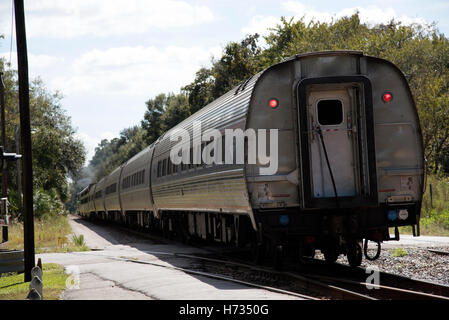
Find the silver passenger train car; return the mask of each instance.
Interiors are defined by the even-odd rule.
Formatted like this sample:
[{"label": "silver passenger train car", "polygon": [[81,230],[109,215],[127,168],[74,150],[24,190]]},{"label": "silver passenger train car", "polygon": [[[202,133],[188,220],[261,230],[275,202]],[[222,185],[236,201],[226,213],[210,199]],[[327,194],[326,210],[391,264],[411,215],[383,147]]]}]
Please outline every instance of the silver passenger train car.
[{"label": "silver passenger train car", "polygon": [[[279,262],[287,249],[309,257],[317,248],[323,252],[327,261],[335,261],[339,254],[347,254],[350,265],[359,266],[362,259],[363,239],[377,242],[380,254],[380,242],[399,238],[398,226],[410,225],[419,236],[419,221],[424,181],[424,162],[422,137],[417,111],[407,82],[400,70],[390,62],[354,51],[330,51],[296,55],[255,75],[171,129],[152,144],[97,183],[90,185],[79,194],[81,215],[116,221],[143,228],[160,229],[167,235],[176,235],[186,239],[193,237],[212,240],[235,246],[253,245],[255,255],[260,260],[266,252],[272,252]],[[204,133],[213,128],[224,136],[220,148],[213,149],[215,163],[192,163],[195,156],[195,139],[201,143],[200,154],[206,147]],[[181,128],[189,135],[189,153],[181,164],[174,164],[169,152],[180,142],[171,138]],[[258,133],[265,130],[265,136],[257,135],[257,151],[266,151],[253,162],[249,128]],[[266,175],[268,156],[276,160],[276,170]],[[244,145],[244,161],[236,161],[238,144]],[[231,128],[235,134],[224,143]],[[395,228],[395,237],[390,236],[389,228]],[[224,161],[229,154],[232,162]]]}]

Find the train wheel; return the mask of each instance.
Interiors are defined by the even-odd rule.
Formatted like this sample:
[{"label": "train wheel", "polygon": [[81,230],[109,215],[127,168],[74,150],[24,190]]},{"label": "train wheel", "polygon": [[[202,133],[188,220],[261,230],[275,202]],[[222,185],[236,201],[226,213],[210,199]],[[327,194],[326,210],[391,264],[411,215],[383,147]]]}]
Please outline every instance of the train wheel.
[{"label": "train wheel", "polygon": [[360,241],[353,241],[353,243],[352,241],[348,247],[347,256],[347,257],[349,264],[352,267],[357,267],[361,265],[363,254],[362,246],[362,242]]},{"label": "train wheel", "polygon": [[337,260],[339,255],[336,247],[334,246],[328,246],[323,252],[325,259],[326,262],[329,263],[333,263]]},{"label": "train wheel", "polygon": [[315,256],[315,248],[308,245],[300,245],[299,248],[299,263],[302,264],[306,263],[307,262],[307,258],[313,259]]},{"label": "train wheel", "polygon": [[266,246],[265,242],[260,242],[256,240],[255,239],[252,243],[252,251],[253,261],[257,264],[263,264],[263,263],[265,259],[266,250]]},{"label": "train wheel", "polygon": [[273,256],[274,268],[276,270],[281,270],[283,266],[283,246],[281,245],[276,245],[274,249],[274,258]]}]

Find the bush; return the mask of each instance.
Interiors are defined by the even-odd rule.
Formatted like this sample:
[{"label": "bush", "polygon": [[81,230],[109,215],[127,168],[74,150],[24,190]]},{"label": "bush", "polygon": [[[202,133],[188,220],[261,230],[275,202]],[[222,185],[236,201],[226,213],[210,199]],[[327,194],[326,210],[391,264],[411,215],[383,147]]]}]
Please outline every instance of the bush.
[{"label": "bush", "polygon": [[34,192],[33,202],[34,216],[39,219],[40,218],[51,217],[67,213],[65,212],[64,206],[55,190],[51,190],[47,191],[42,189],[39,189]]},{"label": "bush", "polygon": [[[427,178],[426,189],[423,197],[422,214],[422,218],[431,217],[439,214],[449,210],[449,177],[434,175],[428,175]],[[431,185],[432,187],[432,198],[431,200],[430,193]]]}]

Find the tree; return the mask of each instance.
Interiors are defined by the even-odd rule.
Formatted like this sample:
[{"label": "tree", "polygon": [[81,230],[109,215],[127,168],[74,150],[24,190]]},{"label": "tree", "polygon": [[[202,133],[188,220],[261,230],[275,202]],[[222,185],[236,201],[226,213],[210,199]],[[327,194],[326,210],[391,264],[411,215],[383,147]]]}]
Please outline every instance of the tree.
[{"label": "tree", "polygon": [[224,48],[221,59],[216,60],[212,59],[212,68],[202,68],[196,73],[196,77],[194,81],[181,89],[188,94],[190,106],[190,110],[192,114],[228,91],[261,70],[262,67],[260,57],[262,51],[257,42],[260,35],[256,34],[247,36],[240,42],[231,42]]},{"label": "tree", "polygon": [[190,116],[191,112],[187,94],[181,93],[177,95],[170,95],[167,100],[167,104],[163,113],[160,119],[161,121],[161,131],[164,132],[172,128],[185,119]]},{"label": "tree", "polygon": [[[70,119],[62,108],[60,103],[62,96],[57,92],[51,94],[39,78],[30,83],[30,107],[32,139],[33,173],[33,181],[37,208],[63,208],[62,202],[68,199],[69,195],[67,177],[76,176],[79,170],[83,166],[85,159],[85,150],[81,141],[75,137],[75,131],[72,126]],[[19,125],[17,72],[9,69],[4,59],[0,57],[0,71],[4,73],[4,81],[6,89],[6,131],[8,150],[15,151],[15,131]],[[10,194],[17,194],[17,187],[16,183],[17,173],[17,166],[12,163],[8,168]],[[16,210],[12,209],[13,216],[17,214]],[[36,217],[43,212],[37,211]],[[18,202],[11,198],[10,202]]]},{"label": "tree", "polygon": [[205,68],[201,68],[197,73],[194,81],[188,85],[182,88],[182,89],[188,97],[188,101],[190,105],[190,111],[192,114],[200,109],[214,100],[213,93],[213,89],[215,85],[215,79],[212,74],[212,70]]},{"label": "tree", "polygon": [[165,109],[167,102],[168,97],[164,94],[160,94],[153,99],[149,99],[146,103],[147,109],[144,115],[144,119],[141,122],[141,126],[146,132],[146,140],[148,144],[150,144],[157,140],[161,133],[161,124],[160,119]]}]

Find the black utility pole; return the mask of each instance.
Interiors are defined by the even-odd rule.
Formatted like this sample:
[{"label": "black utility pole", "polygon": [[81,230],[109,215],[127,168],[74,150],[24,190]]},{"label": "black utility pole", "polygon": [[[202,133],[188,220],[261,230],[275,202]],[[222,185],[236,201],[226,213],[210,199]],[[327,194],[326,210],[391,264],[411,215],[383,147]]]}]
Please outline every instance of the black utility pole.
[{"label": "black utility pole", "polygon": [[29,98],[28,62],[27,53],[24,5],[23,0],[14,0],[15,11],[16,31],[18,63],[19,97],[20,123],[21,140],[23,177],[22,181],[23,185],[23,207],[24,229],[24,249],[25,271],[25,282],[31,281],[31,270],[35,265],[34,234],[33,194],[33,183],[32,160]]},{"label": "black utility pole", "polygon": [[[6,128],[5,121],[5,107],[6,109],[5,100],[5,87],[3,81],[3,74],[4,73],[0,72],[0,97],[1,119],[1,140],[3,148],[6,148],[6,141],[5,126]],[[2,198],[7,197],[7,179],[6,164],[7,162],[2,159],[2,187],[1,194]],[[7,226],[2,226],[2,239],[1,243],[8,240],[8,230]]]}]

